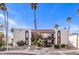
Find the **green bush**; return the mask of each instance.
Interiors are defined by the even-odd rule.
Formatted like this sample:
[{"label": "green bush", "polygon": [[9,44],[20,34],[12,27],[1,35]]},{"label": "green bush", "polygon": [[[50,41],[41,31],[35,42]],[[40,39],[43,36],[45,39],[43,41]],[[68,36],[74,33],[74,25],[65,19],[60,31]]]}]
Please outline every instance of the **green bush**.
[{"label": "green bush", "polygon": [[64,48],[65,48],[66,45],[65,44],[61,44],[61,47]]},{"label": "green bush", "polygon": [[32,43],[32,44],[40,47],[44,45],[44,43],[42,39],[35,39]]},{"label": "green bush", "polygon": [[0,46],[1,48],[3,44],[0,40]]},{"label": "green bush", "polygon": [[18,41],[17,44],[19,46],[24,46],[25,42],[21,40],[22,41]]},{"label": "green bush", "polygon": [[4,51],[8,49],[6,47],[2,47],[1,46],[0,51]]},{"label": "green bush", "polygon": [[37,45],[40,47],[44,45],[44,43],[42,39],[38,39],[40,40],[37,40]]},{"label": "green bush", "polygon": [[32,45],[37,45],[37,40],[35,38],[32,42]]},{"label": "green bush", "polygon": [[59,49],[60,47],[60,45],[54,45],[54,48]]}]

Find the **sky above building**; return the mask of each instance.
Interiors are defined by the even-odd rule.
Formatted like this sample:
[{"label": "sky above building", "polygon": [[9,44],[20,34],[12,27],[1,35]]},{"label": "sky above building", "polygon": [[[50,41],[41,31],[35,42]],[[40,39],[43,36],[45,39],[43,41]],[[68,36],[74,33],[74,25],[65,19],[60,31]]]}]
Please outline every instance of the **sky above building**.
[{"label": "sky above building", "polygon": [[[72,4],[74,3],[70,4],[66,3],[67,4],[61,3],[38,3],[36,13],[36,19],[37,25],[37,29],[52,29],[55,24],[57,24],[61,27],[60,28],[64,29],[63,28],[67,27],[66,20],[66,19],[68,16],[72,18],[70,25],[71,31],[72,32],[79,32],[79,15],[76,14],[76,10],[79,8],[79,4],[75,3],[77,4]],[[34,17],[33,10],[31,8],[29,3],[7,3],[6,5],[8,9],[9,17],[9,26],[10,30],[12,28],[29,28],[34,29]],[[0,19],[3,19],[3,13],[4,12],[0,11]]]}]

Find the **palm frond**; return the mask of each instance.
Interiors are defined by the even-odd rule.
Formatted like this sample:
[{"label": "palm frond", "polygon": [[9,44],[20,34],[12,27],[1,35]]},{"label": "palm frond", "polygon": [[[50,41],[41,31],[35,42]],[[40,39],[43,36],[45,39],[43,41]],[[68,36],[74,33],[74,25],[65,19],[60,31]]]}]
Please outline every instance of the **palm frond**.
[{"label": "palm frond", "polygon": [[69,22],[71,22],[72,17],[71,19],[71,17],[67,17],[66,21]]},{"label": "palm frond", "polygon": [[30,3],[31,8],[34,10],[38,9],[37,8],[37,3]]},{"label": "palm frond", "polygon": [[0,3],[0,9],[4,11],[7,9],[4,3]]}]

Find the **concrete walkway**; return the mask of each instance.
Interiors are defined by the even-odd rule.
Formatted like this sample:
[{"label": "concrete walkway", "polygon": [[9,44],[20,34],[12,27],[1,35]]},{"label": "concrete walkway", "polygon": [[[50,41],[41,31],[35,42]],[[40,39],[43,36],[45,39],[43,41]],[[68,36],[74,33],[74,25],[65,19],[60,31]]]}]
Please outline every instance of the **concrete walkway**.
[{"label": "concrete walkway", "polygon": [[34,49],[33,50],[29,48],[28,48],[24,50],[14,50],[10,51],[12,50],[8,51],[0,51],[0,55],[79,55],[79,50],[73,50],[69,49],[71,50],[67,49],[59,49],[47,48]]}]

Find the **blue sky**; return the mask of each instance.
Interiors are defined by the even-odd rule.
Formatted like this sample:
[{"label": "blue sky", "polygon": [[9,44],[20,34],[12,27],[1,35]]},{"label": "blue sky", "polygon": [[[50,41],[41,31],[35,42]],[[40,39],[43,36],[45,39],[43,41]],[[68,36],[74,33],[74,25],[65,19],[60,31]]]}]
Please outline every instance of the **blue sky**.
[{"label": "blue sky", "polygon": [[[36,15],[37,25],[37,29],[52,29],[54,25],[55,24],[59,24],[60,26],[60,28],[62,28],[66,27],[66,19],[69,15],[72,19],[71,24],[71,32],[75,32],[73,31],[78,32],[79,32],[79,15],[76,14],[76,10],[79,8],[79,4],[75,3],[77,4],[72,4],[74,3],[70,4],[66,3],[67,4],[62,3],[58,4],[60,3],[55,4],[57,3],[53,4],[55,3],[38,3],[37,12],[36,10],[37,17]],[[33,11],[28,3],[8,3],[6,4],[8,9],[9,15],[9,28],[30,28],[34,29],[34,25],[33,21],[34,23]],[[3,15],[1,12],[0,14]]]}]

